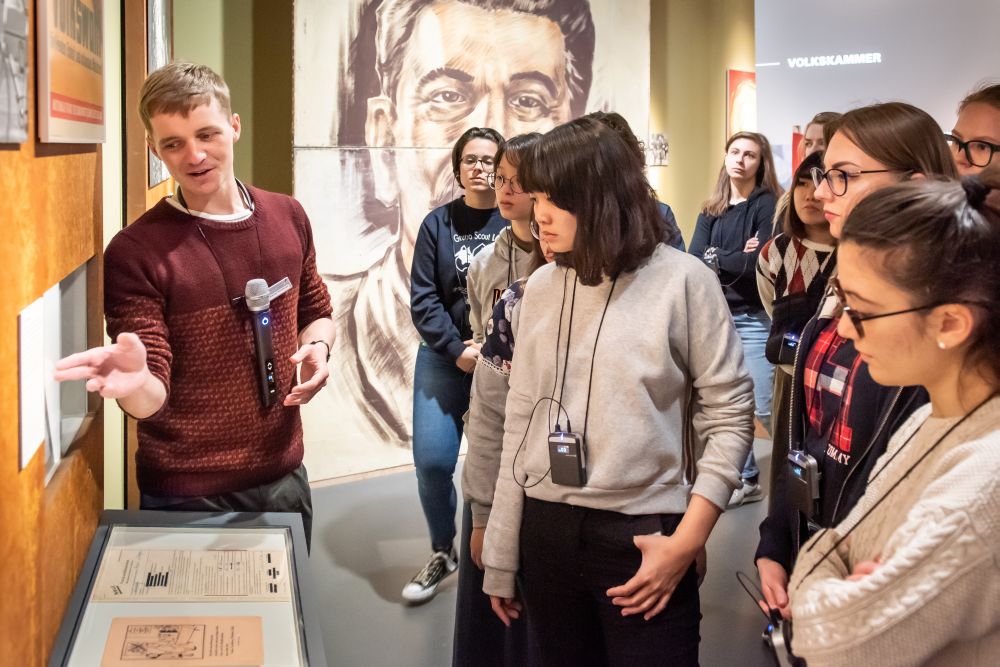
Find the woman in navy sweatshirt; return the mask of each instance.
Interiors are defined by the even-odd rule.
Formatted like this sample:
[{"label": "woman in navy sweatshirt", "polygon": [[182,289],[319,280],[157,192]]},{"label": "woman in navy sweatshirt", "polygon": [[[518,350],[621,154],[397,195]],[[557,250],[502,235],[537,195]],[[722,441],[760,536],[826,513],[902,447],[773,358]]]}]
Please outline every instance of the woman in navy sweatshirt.
[{"label": "woman in navy sweatshirt", "polygon": [[[728,139],[724,161],[713,195],[702,205],[689,250],[716,271],[743,346],[744,358],[754,383],[755,415],[765,428],[770,428],[773,367],[764,355],[771,323],[760,299],[756,284],[756,268],[761,247],[771,236],[776,200],[782,194],[776,178],[770,144],[764,135],[750,132],[738,132]],[[742,474],[743,486],[734,490],[730,507],[762,499],[757,463],[751,450]]]},{"label": "woman in navy sweatshirt", "polygon": [[472,376],[480,346],[473,343],[469,317],[467,273],[473,257],[496,239],[506,224],[496,207],[495,196],[486,179],[494,168],[494,157],[503,138],[494,129],[473,127],[457,140],[452,153],[454,176],[466,194],[430,212],[421,224],[415,245],[411,273],[411,318],[421,338],[415,364],[413,416],[413,452],[420,500],[430,531],[432,554],[428,562],[406,585],[401,594],[408,603],[421,603],[433,597],[441,580],[458,568],[453,543],[455,535],[456,494],[453,479],[463,428],[462,416],[468,410]]}]

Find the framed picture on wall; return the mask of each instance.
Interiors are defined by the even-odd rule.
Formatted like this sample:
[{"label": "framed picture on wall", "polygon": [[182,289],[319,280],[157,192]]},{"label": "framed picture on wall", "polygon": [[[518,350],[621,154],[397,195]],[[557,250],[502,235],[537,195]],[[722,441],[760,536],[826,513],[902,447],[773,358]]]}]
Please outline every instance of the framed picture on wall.
[{"label": "framed picture on wall", "polygon": [[0,0],[0,143],[20,143],[27,139],[27,51],[28,19],[25,0]]},{"label": "framed picture on wall", "polygon": [[[172,47],[171,13],[171,0],[147,0],[147,73],[151,73],[171,62]],[[152,188],[170,177],[165,165],[148,149],[148,187]]]},{"label": "framed picture on wall", "polygon": [[39,0],[37,4],[38,116],[39,137],[42,142],[63,143],[103,143],[105,139],[103,0],[85,0],[71,4],[57,0]]},{"label": "framed picture on wall", "polygon": [[756,76],[754,72],[750,72],[730,69],[727,73],[726,139],[736,132],[743,131],[755,132],[757,128],[757,111]]}]

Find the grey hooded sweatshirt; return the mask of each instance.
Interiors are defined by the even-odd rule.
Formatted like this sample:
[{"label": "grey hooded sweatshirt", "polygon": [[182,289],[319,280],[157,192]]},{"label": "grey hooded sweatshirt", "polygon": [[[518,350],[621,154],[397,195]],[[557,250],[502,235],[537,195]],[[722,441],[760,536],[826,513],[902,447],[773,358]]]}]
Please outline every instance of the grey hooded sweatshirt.
[{"label": "grey hooded sweatshirt", "polygon": [[502,230],[494,243],[486,247],[476,255],[470,266],[467,279],[470,308],[469,318],[474,342],[481,344],[485,338],[485,326],[491,315],[495,304],[504,290],[519,278],[527,274],[531,261],[531,252],[519,246],[511,228],[508,226]]}]

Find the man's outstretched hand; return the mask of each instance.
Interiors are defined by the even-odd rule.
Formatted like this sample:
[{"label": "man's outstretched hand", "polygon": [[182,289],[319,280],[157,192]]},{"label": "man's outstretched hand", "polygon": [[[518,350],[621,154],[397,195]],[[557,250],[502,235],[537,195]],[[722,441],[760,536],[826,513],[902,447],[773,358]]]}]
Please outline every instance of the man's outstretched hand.
[{"label": "man's outstretched hand", "polygon": [[106,398],[117,399],[123,410],[132,416],[141,419],[152,415],[159,411],[166,399],[165,386],[148,369],[146,348],[136,334],[124,332],[118,335],[116,343],[73,354],[56,363],[54,378],[58,381],[86,380],[86,390],[96,392]]},{"label": "man's outstretched hand", "polygon": [[99,393],[104,397],[118,399],[126,397],[140,389],[147,381],[150,375],[146,362],[146,349],[138,336],[132,333],[121,333],[114,344],[94,348],[68,356],[56,363],[55,379],[59,381],[86,380],[86,390]]}]

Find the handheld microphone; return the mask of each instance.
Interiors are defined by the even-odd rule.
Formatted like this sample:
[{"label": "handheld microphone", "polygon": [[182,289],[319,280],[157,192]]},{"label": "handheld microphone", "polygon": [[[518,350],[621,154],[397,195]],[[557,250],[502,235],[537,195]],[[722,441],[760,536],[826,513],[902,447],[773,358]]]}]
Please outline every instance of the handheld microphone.
[{"label": "handheld microphone", "polygon": [[256,361],[263,407],[269,407],[274,401],[277,395],[271,327],[272,319],[270,309],[271,292],[265,279],[252,279],[247,282],[245,289],[246,304],[251,313],[251,317],[254,336]]}]

